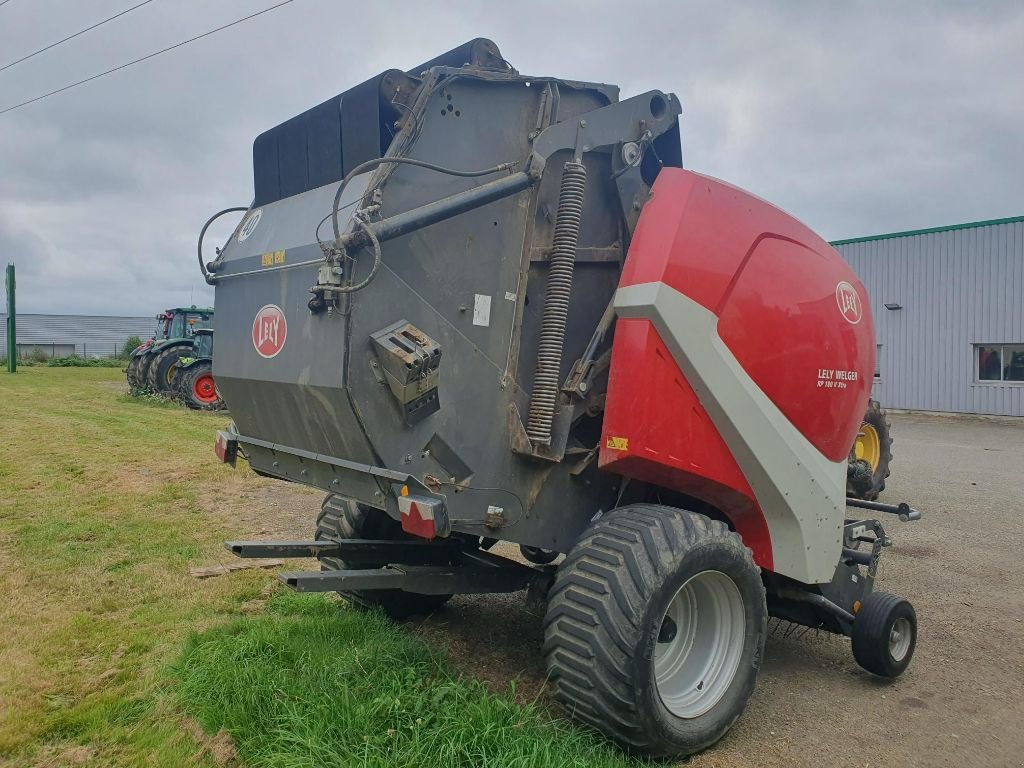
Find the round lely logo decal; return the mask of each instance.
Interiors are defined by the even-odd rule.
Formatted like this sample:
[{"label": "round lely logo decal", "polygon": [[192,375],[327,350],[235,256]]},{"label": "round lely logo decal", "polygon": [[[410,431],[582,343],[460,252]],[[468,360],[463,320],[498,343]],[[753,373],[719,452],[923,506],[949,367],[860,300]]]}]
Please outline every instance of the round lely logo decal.
[{"label": "round lely logo decal", "polygon": [[264,358],[270,359],[279,354],[285,343],[287,336],[287,323],[283,312],[277,305],[269,304],[262,307],[255,316],[252,328],[252,342],[257,353]]},{"label": "round lely logo decal", "polygon": [[259,223],[262,215],[262,209],[256,209],[245,219],[241,228],[238,234],[238,242],[244,242],[253,232]]},{"label": "round lely logo decal", "polygon": [[839,309],[844,318],[850,323],[854,325],[858,324],[862,318],[862,305],[860,297],[856,289],[849,282],[841,281],[836,285],[836,298]]}]

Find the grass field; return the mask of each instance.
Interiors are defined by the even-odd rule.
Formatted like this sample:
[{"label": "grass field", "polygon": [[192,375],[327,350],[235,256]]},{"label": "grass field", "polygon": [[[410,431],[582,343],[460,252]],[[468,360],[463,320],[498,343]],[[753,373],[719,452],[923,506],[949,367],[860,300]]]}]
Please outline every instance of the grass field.
[{"label": "grass field", "polygon": [[482,684],[457,676],[452,662],[417,638],[377,617],[352,611],[336,597],[292,595],[277,588],[273,572],[245,571],[200,581],[189,576],[188,567],[222,561],[222,541],[239,533],[231,522],[243,499],[275,483],[216,464],[212,449],[214,431],[226,418],[126,396],[121,372],[115,369],[27,368],[13,376],[0,372],[0,641],[0,766],[561,766],[620,766],[633,764],[604,742],[547,714],[545,709],[488,691]]}]

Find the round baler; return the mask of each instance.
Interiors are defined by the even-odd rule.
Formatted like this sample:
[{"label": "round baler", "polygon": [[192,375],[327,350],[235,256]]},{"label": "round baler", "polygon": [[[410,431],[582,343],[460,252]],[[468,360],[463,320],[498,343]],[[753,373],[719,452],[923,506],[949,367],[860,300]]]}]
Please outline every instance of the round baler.
[{"label": "round baler", "polygon": [[[338,591],[353,603],[399,617],[438,610],[451,594],[526,591],[546,607],[544,650],[553,690],[568,712],[634,752],[655,756],[692,754],[717,741],[740,715],[757,681],[769,617],[849,636],[857,663],[877,676],[895,677],[914,654],[917,619],[908,601],[872,590],[881,552],[891,542],[874,512],[919,518],[911,507],[852,499],[846,493],[848,458],[867,406],[875,360],[874,328],[864,287],[835,250],[798,220],[741,189],[682,167],[676,96],[654,90],[620,101],[616,86],[518,74],[490,41],[478,39],[407,71],[390,70],[260,135],[253,146],[255,198],[217,258],[199,265],[217,293],[217,383],[235,422],[216,436],[216,453],[226,463],[243,456],[257,473],[320,488],[327,493],[313,541],[226,543],[240,557],[319,557],[320,571],[282,573],[281,580],[298,591]],[[491,551],[497,540],[518,544],[529,564]]]}]

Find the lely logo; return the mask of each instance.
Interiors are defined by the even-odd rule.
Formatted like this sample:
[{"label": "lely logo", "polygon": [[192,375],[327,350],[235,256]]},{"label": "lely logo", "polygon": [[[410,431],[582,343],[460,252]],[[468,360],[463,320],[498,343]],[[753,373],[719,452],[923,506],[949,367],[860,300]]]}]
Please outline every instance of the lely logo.
[{"label": "lely logo", "polygon": [[255,209],[245,220],[238,234],[238,242],[244,242],[253,232],[261,220],[262,213],[262,209]]},{"label": "lely logo", "polygon": [[255,316],[252,328],[252,342],[258,354],[264,358],[270,359],[279,354],[285,343],[287,335],[287,323],[283,312],[277,305],[269,304],[262,307]]},{"label": "lely logo", "polygon": [[836,298],[839,309],[844,318],[852,325],[858,324],[862,318],[862,303],[859,295],[856,289],[849,283],[845,281],[840,281],[836,287]]}]

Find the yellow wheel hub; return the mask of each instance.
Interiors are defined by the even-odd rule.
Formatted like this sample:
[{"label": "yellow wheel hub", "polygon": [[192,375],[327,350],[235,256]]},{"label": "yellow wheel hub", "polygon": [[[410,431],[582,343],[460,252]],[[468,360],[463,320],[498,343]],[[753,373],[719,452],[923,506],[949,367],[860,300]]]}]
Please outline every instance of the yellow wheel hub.
[{"label": "yellow wheel hub", "polygon": [[856,437],[855,444],[855,455],[857,459],[867,462],[871,467],[873,472],[877,470],[881,457],[881,441],[878,432],[874,426],[867,423],[863,423]]}]

